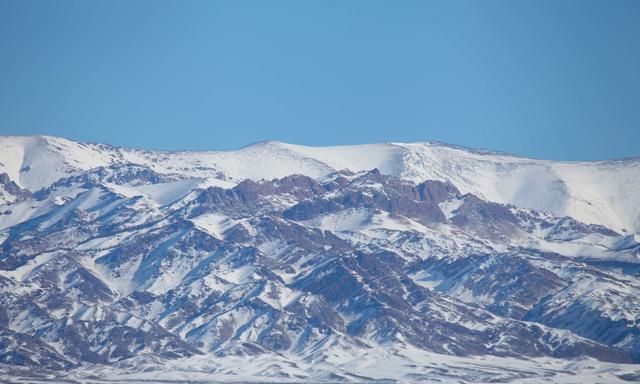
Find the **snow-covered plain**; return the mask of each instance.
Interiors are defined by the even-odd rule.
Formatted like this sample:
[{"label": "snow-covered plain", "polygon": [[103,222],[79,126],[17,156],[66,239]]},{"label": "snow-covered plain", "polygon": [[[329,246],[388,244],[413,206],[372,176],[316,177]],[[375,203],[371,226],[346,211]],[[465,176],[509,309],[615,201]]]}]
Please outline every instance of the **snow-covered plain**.
[{"label": "snow-covered plain", "polygon": [[[636,382],[640,376],[640,368],[636,365],[623,366],[603,363],[592,359],[582,359],[568,362],[564,360],[544,359],[525,360],[493,357],[465,358],[431,353],[409,347],[377,348],[365,351],[335,350],[328,354],[325,361],[310,361],[296,356],[270,355],[251,357],[251,364],[247,364],[247,356],[212,358],[208,356],[199,356],[162,362],[161,367],[153,363],[153,358],[137,359],[110,366],[97,367],[87,370],[78,369],[62,376],[51,374],[36,378],[26,372],[4,376],[17,383],[77,382],[90,384],[105,383],[257,383],[262,382],[295,383],[307,382],[316,383],[353,382],[368,383],[441,383],[445,384],[474,383],[502,383],[525,384],[549,383],[558,384],[583,384],[587,383],[626,384]],[[0,380],[6,367],[0,366]]]}]

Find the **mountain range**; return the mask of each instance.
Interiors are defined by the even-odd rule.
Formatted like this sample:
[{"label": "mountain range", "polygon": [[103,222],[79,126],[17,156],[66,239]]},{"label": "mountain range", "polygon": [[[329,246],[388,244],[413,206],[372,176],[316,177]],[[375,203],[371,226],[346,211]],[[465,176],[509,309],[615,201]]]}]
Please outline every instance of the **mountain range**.
[{"label": "mountain range", "polygon": [[640,371],[640,158],[589,162],[563,162],[531,159],[433,142],[310,147],[267,141],[228,152],[150,151],[42,137],[0,137],[0,379],[14,382],[81,381],[244,381],[309,382],[372,381],[430,382],[638,382]]}]

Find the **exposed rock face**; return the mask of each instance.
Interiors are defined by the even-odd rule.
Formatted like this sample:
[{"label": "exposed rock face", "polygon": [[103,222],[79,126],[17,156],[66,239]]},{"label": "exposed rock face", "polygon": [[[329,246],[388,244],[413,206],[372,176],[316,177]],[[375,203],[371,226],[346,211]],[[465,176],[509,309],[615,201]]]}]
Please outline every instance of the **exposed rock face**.
[{"label": "exposed rock face", "polygon": [[[31,197],[31,193],[29,190],[22,188],[17,184],[9,178],[9,176],[5,173],[0,173],[0,204],[4,202],[13,202],[25,200]],[[0,212],[1,215],[4,212]]]},{"label": "exposed rock face", "polygon": [[[285,218],[295,220],[308,220],[324,214],[335,213],[347,209],[379,209],[391,213],[413,218],[426,224],[445,222],[445,217],[438,205],[447,198],[459,194],[456,188],[448,184],[435,181],[429,181],[416,185],[387,176],[381,175],[378,170],[373,170],[342,186],[337,186],[334,193],[307,199],[289,208],[282,213]],[[325,190],[334,189],[329,186]]]},{"label": "exposed rock face", "polygon": [[[170,359],[207,354],[218,356],[292,355],[321,360],[334,350],[364,350],[380,346],[405,346],[452,356],[546,357],[563,358],[589,357],[614,363],[640,362],[638,265],[633,256],[638,244],[607,228],[549,214],[486,201],[473,194],[463,194],[451,183],[429,180],[417,184],[372,170],[358,173],[339,172],[320,178],[297,175],[262,181],[245,180],[232,187],[190,187],[162,203],[130,192],[141,185],[181,188],[182,176],[157,173],[146,167],[130,164],[94,169],[62,179],[32,196],[0,174],[0,184],[24,201],[12,205],[21,216],[9,212],[1,222],[0,279],[0,363],[60,370],[86,364],[114,364],[136,358]],[[580,255],[561,253],[579,247]],[[611,257],[626,265],[611,264]]]}]

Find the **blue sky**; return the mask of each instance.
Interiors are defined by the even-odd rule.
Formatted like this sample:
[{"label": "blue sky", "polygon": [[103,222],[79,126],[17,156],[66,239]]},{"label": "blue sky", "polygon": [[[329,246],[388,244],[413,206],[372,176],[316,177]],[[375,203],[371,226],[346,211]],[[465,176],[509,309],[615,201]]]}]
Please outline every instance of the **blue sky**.
[{"label": "blue sky", "polygon": [[65,1],[0,0],[0,134],[48,134],[83,140],[154,149],[233,149],[256,141],[270,139],[309,145],[347,144],[373,142],[437,140],[467,146],[494,149],[532,157],[568,160],[618,158],[640,155],[640,1],[539,0],[469,1],[123,1],[117,0]]}]

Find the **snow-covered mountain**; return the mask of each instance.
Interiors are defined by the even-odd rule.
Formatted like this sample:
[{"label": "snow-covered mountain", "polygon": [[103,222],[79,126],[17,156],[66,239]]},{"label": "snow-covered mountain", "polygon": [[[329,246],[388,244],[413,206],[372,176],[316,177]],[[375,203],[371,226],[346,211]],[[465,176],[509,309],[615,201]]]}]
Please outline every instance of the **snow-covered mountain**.
[{"label": "snow-covered mountain", "polygon": [[142,165],[162,174],[177,174],[183,177],[212,179],[221,185],[231,185],[245,179],[256,180],[278,178],[293,174],[301,174],[316,178],[341,170],[362,171],[376,169],[385,174],[416,182],[435,180],[452,182],[462,193],[472,193],[486,200],[553,213],[558,216],[570,216],[586,223],[604,225],[621,232],[636,233],[640,231],[640,158],[610,161],[580,162],[563,162],[527,159],[500,153],[474,150],[431,142],[408,144],[396,143],[327,147],[308,147],[269,141],[255,144],[236,151],[220,152],[168,152],[135,150],[99,144],[86,144],[53,137],[0,137],[0,174],[4,173],[19,186],[33,191],[48,186],[62,177],[99,167],[130,163]]},{"label": "snow-covered mountain", "polygon": [[640,183],[640,159],[592,162],[558,162],[528,159],[434,143],[364,145],[316,148],[267,141],[229,152],[158,152],[80,143],[54,137],[2,137],[0,147],[0,378],[32,381],[41,378],[137,380],[312,381],[372,380],[511,381],[634,381],[640,378]]}]

